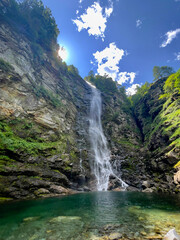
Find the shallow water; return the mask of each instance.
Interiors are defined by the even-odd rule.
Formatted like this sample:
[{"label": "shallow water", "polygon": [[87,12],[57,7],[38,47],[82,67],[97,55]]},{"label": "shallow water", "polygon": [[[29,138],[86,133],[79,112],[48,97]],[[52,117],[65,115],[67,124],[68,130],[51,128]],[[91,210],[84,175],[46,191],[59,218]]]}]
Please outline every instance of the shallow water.
[{"label": "shallow water", "polygon": [[108,236],[113,233],[120,233],[123,239],[151,239],[155,236],[164,236],[166,232],[173,228],[180,234],[180,197],[173,195],[164,195],[144,193],[126,192],[96,192],[92,193],[86,193],[78,194],[56,198],[28,201],[24,201],[0,204],[0,240],[71,240],[100,239],[108,239]]}]

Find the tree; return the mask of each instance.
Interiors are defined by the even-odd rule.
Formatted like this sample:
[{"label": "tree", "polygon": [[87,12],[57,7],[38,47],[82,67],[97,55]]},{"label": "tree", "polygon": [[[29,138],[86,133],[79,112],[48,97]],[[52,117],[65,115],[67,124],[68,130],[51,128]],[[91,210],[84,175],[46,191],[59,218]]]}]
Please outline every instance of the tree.
[{"label": "tree", "polygon": [[137,86],[136,89],[137,90],[135,94],[129,97],[130,100],[133,108],[137,105],[140,100],[148,91],[150,87],[150,84],[147,82],[146,82],[141,86]]},{"label": "tree", "polygon": [[[54,46],[56,45],[59,32],[57,25],[53,16],[50,9],[44,6],[42,0],[0,0],[0,22],[5,21],[18,31],[22,31],[31,42],[33,46],[33,44],[38,44],[42,47],[49,51],[54,51]],[[13,21],[17,24],[12,24]]]},{"label": "tree", "polygon": [[160,67],[158,66],[154,66],[153,71],[154,81],[155,81],[159,79],[165,77],[169,77],[172,73],[173,75],[174,71],[172,67],[164,66]]},{"label": "tree", "polygon": [[69,73],[75,76],[78,76],[79,74],[79,73],[78,69],[74,66],[73,65],[69,65],[67,68]]}]

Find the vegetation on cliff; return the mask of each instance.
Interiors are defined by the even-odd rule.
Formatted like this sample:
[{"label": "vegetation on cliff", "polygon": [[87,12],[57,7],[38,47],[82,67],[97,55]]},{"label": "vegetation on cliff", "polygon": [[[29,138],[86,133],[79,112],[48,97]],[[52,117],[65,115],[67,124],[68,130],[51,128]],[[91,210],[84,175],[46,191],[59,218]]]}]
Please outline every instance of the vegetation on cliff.
[{"label": "vegetation on cliff", "polygon": [[[174,152],[180,152],[180,69],[177,72],[169,76],[164,85],[164,94],[161,95],[160,98],[165,98],[166,101],[163,106],[163,111],[161,112],[161,116],[162,122],[160,123],[164,126],[163,133],[164,134],[168,134],[170,142],[172,142],[170,144],[172,147],[171,151],[167,154],[171,155]],[[180,153],[178,155],[180,159]]]},{"label": "vegetation on cliff", "polygon": [[27,0],[20,2],[13,0],[3,0],[1,4],[0,13],[0,20],[8,22],[12,26],[16,29],[16,31],[22,32],[32,41],[32,45],[39,53],[43,50],[36,44],[40,44],[43,47],[51,51],[53,46],[56,42],[56,40],[59,33],[54,17],[53,17],[50,9],[44,6],[41,0]]},{"label": "vegetation on cliff", "polygon": [[150,151],[158,153],[164,153],[171,157],[175,157],[177,160],[180,156],[180,141],[179,143],[180,135],[180,69],[177,73],[173,73],[167,78],[163,78],[158,80],[154,83],[150,85],[147,83],[137,90],[137,93],[130,98],[132,103],[133,109],[143,135],[145,143],[148,147]]},{"label": "vegetation on cliff", "polygon": [[166,66],[158,67],[160,66],[154,66],[153,71],[154,81],[155,81],[162,78],[167,77],[174,73],[174,71],[172,67]]},{"label": "vegetation on cliff", "polygon": [[89,74],[86,78],[85,76],[85,80],[88,81],[97,87],[101,92],[106,93],[110,95],[114,95],[113,94],[118,92],[118,89],[116,84],[110,77],[106,76],[94,75],[94,74],[91,70]]},{"label": "vegetation on cliff", "polygon": [[[85,145],[86,140],[81,140],[82,137],[77,125],[76,120],[87,113],[87,105],[84,95],[90,94],[89,87],[79,75],[78,71],[73,65],[67,66],[57,55],[57,47],[56,40],[59,32],[49,9],[43,6],[42,1],[34,0],[17,1],[13,0],[2,0],[0,3],[0,18],[1,22],[0,33],[0,41],[2,44],[0,63],[0,196],[13,198],[33,198],[39,196],[53,196],[67,192],[61,186],[67,187],[71,184],[77,188],[81,186],[85,173],[87,177],[89,173],[89,166],[86,162],[87,158],[87,152],[85,148],[79,151],[77,142]],[[83,174],[79,166],[80,156],[85,160],[82,164]]]}]

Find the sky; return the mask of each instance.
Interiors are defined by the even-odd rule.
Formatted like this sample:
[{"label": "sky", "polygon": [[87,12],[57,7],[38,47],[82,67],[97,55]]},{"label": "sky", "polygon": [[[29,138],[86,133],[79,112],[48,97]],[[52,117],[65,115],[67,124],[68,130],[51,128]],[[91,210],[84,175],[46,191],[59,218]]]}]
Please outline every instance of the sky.
[{"label": "sky", "polygon": [[72,64],[78,68],[80,75],[84,78],[92,70],[97,74],[110,76],[113,80],[126,87],[128,95],[135,92],[136,86],[140,86],[147,81],[153,82],[153,66],[171,66],[176,72],[180,67],[180,0],[99,0],[95,1],[87,0],[43,0],[44,5],[50,8],[60,31],[58,38],[58,43],[68,51],[68,57],[66,61],[68,65]]}]

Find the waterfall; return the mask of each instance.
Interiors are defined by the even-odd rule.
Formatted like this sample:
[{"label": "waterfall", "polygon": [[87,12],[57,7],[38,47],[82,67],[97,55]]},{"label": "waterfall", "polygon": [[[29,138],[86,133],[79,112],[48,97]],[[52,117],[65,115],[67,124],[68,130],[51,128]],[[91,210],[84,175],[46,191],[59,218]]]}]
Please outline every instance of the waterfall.
[{"label": "waterfall", "polygon": [[99,191],[107,191],[108,187],[109,179],[111,175],[117,178],[120,182],[122,187],[126,188],[128,185],[115,175],[112,168],[110,161],[110,152],[107,146],[107,141],[102,128],[101,118],[102,108],[101,95],[100,91],[91,85],[92,89],[92,96],[90,108],[89,125],[89,133],[90,141],[92,156],[91,168],[94,174],[96,179],[97,189]]}]

